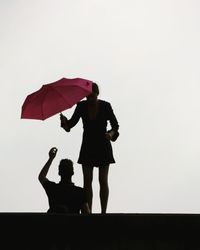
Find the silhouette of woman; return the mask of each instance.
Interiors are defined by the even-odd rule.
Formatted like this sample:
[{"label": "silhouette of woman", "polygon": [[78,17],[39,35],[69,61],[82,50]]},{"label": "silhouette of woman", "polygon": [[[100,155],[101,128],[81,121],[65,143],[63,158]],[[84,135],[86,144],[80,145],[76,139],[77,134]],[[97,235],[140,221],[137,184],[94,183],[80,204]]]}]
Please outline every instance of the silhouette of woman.
[{"label": "silhouette of woman", "polygon": [[[75,126],[78,122],[80,118],[82,118],[83,126],[83,132],[82,143],[78,160],[78,164],[82,164],[83,178],[83,184],[85,189],[90,209],[92,212],[92,204],[93,192],[92,188],[93,172],[93,167],[98,167],[99,171],[100,197],[101,209],[101,213],[106,213],[109,194],[108,179],[109,164],[115,163],[112,147],[110,141],[115,141],[119,135],[118,131],[119,127],[118,122],[112,108],[110,103],[102,100],[98,99],[99,92],[99,88],[97,84],[93,82],[92,87],[92,94],[91,94],[85,98],[87,99],[78,103],[72,116],[69,121],[62,113],[60,116],[61,126],[65,131],[69,132],[71,128]],[[107,121],[109,121],[111,126],[111,130],[107,131]]]}]

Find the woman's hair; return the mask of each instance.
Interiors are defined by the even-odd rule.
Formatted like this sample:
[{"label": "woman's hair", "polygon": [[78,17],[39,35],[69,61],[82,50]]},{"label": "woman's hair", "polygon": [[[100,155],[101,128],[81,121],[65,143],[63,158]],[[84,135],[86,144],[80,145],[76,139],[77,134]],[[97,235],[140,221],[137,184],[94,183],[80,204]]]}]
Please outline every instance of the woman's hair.
[{"label": "woman's hair", "polygon": [[97,94],[98,96],[99,94],[99,89],[98,85],[94,82],[92,82],[92,92]]}]

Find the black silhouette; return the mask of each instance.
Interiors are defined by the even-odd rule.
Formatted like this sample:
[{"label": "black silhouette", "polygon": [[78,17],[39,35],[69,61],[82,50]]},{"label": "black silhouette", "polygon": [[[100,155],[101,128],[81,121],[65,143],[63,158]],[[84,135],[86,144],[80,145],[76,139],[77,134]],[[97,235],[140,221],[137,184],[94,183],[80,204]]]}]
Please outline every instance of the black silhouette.
[{"label": "black silhouette", "polygon": [[57,151],[58,150],[54,147],[49,150],[49,158],[48,160],[40,172],[38,178],[40,182],[45,190],[48,197],[49,205],[48,213],[68,213],[72,214],[73,213],[77,214],[81,213],[88,214],[90,213],[89,208],[87,201],[85,192],[83,188],[74,185],[71,180],[74,173],[73,166],[73,162],[68,159],[63,159],[60,161],[58,174],[60,175],[61,179],[59,183],[56,183],[48,180],[46,176],[54,158],[55,158]]},{"label": "black silhouette", "polygon": [[[119,135],[118,131],[119,127],[118,122],[112,108],[110,103],[99,99],[98,100],[99,90],[97,83],[93,83],[92,94],[87,96],[87,100],[82,101],[78,103],[74,112],[70,120],[68,120],[62,113],[60,116],[61,126],[65,131],[69,132],[71,128],[75,126],[78,122],[80,118],[82,118],[83,126],[83,136],[82,143],[79,156],[78,163],[83,165],[82,166],[84,182],[84,187],[86,191],[89,207],[92,212],[92,200],[93,194],[92,187],[93,171],[93,167],[99,167],[100,198],[101,204],[101,213],[106,213],[109,193],[108,178],[109,164],[115,163],[113,155],[112,146],[110,140],[115,141]],[[107,122],[110,121],[111,129],[107,131]]]}]

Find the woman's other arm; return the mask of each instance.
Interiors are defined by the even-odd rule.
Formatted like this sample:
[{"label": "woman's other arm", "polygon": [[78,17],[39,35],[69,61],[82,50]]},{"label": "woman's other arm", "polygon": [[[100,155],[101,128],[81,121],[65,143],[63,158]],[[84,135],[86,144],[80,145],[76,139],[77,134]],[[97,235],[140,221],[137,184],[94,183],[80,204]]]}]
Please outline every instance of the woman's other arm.
[{"label": "woman's other arm", "polygon": [[113,111],[112,107],[110,103],[108,103],[107,110],[108,119],[110,123],[111,127],[111,130],[107,131],[106,136],[109,140],[113,140],[111,139],[115,140],[115,136],[117,138],[119,134],[118,132],[119,128],[118,120],[117,119]]}]

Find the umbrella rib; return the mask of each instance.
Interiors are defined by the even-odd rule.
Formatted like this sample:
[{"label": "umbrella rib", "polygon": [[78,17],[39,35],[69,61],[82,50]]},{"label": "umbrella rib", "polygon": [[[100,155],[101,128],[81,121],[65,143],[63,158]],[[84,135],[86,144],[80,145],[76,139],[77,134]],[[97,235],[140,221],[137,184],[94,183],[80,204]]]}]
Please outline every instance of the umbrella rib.
[{"label": "umbrella rib", "polygon": [[52,87],[58,94],[59,95],[64,99],[65,99],[66,102],[71,106],[71,105],[67,99],[65,98],[66,97],[62,95],[56,88]]},{"label": "umbrella rib", "polygon": [[[68,105],[69,103],[70,107],[71,105],[62,94],[58,91],[57,90],[55,87],[51,86],[51,90],[52,88],[53,90],[54,91],[66,101]],[[43,113],[44,108],[43,107],[44,103],[43,101],[42,110],[42,114],[44,117],[44,111]],[[46,97],[47,96],[48,92],[46,92],[44,97],[44,101]],[[60,112],[62,111],[61,109]]]},{"label": "umbrella rib", "polygon": [[[44,106],[44,101],[43,102],[41,107],[41,111],[43,119],[45,119],[44,116],[44,112],[43,109],[44,111],[43,104]],[[44,96],[44,100],[45,100],[46,97],[48,93],[47,90]]]}]

